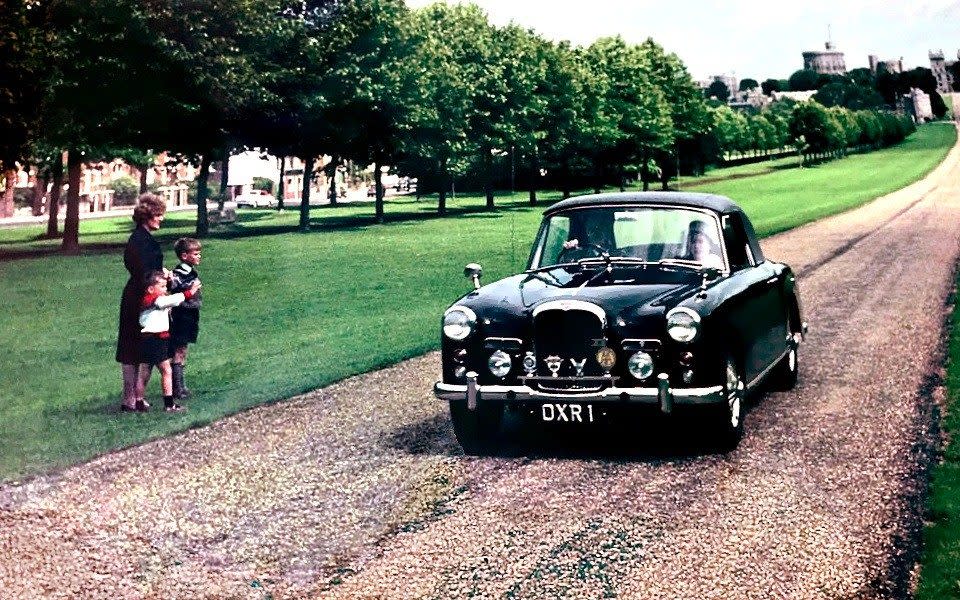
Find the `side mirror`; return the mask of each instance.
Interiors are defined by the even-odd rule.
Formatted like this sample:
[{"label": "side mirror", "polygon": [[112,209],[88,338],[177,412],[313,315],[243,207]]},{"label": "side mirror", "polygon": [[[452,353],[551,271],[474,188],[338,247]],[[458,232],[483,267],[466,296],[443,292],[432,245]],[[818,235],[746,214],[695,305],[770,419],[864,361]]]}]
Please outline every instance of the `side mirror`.
[{"label": "side mirror", "polygon": [[480,278],[482,274],[482,268],[480,264],[474,263],[470,263],[465,266],[464,271],[464,276],[469,279],[471,279],[475,289],[479,289],[481,287],[480,282]]}]

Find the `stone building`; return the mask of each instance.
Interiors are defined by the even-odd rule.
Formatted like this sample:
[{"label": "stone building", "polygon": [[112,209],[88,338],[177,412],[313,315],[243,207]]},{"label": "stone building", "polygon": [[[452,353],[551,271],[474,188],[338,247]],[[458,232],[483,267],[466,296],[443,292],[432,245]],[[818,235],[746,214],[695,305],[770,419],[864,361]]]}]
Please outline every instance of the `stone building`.
[{"label": "stone building", "polygon": [[[938,51],[930,51],[928,54],[932,72],[937,82],[937,90],[941,93],[949,93],[953,91],[954,78],[950,69],[957,61],[945,60],[943,50]],[[957,55],[960,60],[960,50]]]},{"label": "stone building", "polygon": [[929,95],[917,88],[911,88],[909,93],[905,94],[898,98],[897,109],[911,116],[916,123],[921,123],[932,120],[934,116],[933,114]]},{"label": "stone building", "polygon": [[803,52],[804,69],[810,69],[822,74],[842,74],[846,73],[845,61],[843,52],[835,50],[832,41],[825,42],[825,50],[812,50]]},{"label": "stone building", "polygon": [[879,60],[877,55],[868,55],[868,61],[870,70],[873,75],[884,72],[891,73],[903,73],[903,57],[896,59]]}]

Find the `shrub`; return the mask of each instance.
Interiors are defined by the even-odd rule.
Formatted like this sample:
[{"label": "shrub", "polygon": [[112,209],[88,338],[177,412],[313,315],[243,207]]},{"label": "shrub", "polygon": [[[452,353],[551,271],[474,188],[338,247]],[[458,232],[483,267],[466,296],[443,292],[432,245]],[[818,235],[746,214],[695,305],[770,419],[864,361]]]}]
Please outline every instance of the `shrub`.
[{"label": "shrub", "polygon": [[266,191],[270,193],[274,193],[274,181],[268,178],[258,177],[253,177],[252,190],[261,190]]},{"label": "shrub", "polygon": [[139,183],[129,176],[121,176],[110,182],[109,187],[114,191],[113,202],[113,206],[121,206],[132,205],[136,203],[139,193]]}]

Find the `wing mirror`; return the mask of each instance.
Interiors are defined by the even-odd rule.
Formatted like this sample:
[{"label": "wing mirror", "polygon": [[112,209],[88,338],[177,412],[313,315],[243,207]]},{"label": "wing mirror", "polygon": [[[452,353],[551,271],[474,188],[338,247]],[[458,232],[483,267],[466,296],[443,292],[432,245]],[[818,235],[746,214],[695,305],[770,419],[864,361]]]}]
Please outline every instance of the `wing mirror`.
[{"label": "wing mirror", "polygon": [[480,280],[482,273],[482,268],[480,264],[474,263],[470,263],[465,266],[464,271],[464,276],[469,279],[471,279],[475,289],[479,289],[481,287]]}]

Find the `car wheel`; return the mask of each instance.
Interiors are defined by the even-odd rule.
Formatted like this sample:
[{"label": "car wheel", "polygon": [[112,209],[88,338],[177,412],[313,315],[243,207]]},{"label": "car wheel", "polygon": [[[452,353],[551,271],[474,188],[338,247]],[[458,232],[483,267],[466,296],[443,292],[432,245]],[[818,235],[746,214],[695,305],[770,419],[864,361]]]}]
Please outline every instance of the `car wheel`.
[{"label": "car wheel", "polygon": [[480,403],[475,410],[468,410],[466,400],[453,400],[449,402],[452,425],[456,438],[467,455],[479,455],[489,453],[498,435],[503,416],[503,405],[499,403],[488,404]]},{"label": "car wheel", "polygon": [[744,420],[746,405],[746,387],[741,372],[733,358],[728,357],[725,362],[724,401],[720,406],[716,407],[713,424],[716,429],[718,446],[724,451],[734,449],[742,438],[744,431]]},{"label": "car wheel", "polygon": [[788,352],[772,370],[770,380],[771,384],[774,389],[784,391],[793,389],[796,385],[798,379],[799,365],[799,359],[798,348],[792,345]]}]

